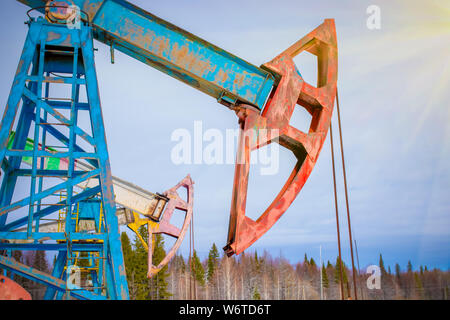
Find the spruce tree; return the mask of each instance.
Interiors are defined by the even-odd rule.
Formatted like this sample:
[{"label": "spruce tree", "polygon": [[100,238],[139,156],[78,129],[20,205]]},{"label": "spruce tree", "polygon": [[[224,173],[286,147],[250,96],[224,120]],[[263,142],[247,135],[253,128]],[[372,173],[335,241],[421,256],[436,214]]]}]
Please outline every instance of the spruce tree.
[{"label": "spruce tree", "polygon": [[261,300],[261,296],[258,290],[257,286],[255,286],[252,294],[252,299],[255,300]]},{"label": "spruce tree", "polygon": [[382,277],[383,276],[387,274],[387,273],[385,268],[383,259],[381,254],[380,253],[379,260],[379,265]]},{"label": "spruce tree", "polygon": [[335,271],[335,276],[334,274],[335,281],[336,283],[340,283],[340,275],[341,265],[342,263],[342,276],[343,282],[345,285],[348,281],[346,271],[346,267],[344,263],[345,262],[340,263],[340,260],[338,256],[336,260]]},{"label": "spruce tree", "polygon": [[216,246],[214,242],[208,254],[207,269],[207,279],[208,283],[213,281],[215,272],[218,264],[219,258],[219,254]]},{"label": "spruce tree", "polygon": [[345,290],[347,285],[348,287],[348,282],[346,272],[346,268],[344,262],[343,262],[337,257],[335,269],[335,275],[334,275],[336,284],[340,284],[341,282],[341,266],[342,268],[342,285],[344,288],[344,299],[346,298],[345,294],[346,290]]},{"label": "spruce tree", "polygon": [[261,265],[261,261],[258,256],[256,249],[255,251],[254,260],[256,272],[259,273],[260,271]]},{"label": "spruce tree", "polygon": [[205,272],[203,266],[200,261],[196,252],[196,250],[194,250],[192,260],[192,271],[194,275],[194,277],[203,287],[205,284]]},{"label": "spruce tree", "polygon": [[322,284],[324,288],[329,288],[329,282],[328,277],[325,266],[326,265],[322,264]]},{"label": "spruce tree", "polygon": [[121,241],[125,267],[127,276],[127,280],[130,294],[130,297],[134,299],[135,297],[135,285],[134,280],[136,271],[134,261],[135,257],[134,256],[134,252],[131,245],[131,242],[126,232],[122,232],[121,237]]},{"label": "spruce tree", "polygon": [[407,269],[408,273],[412,272],[412,264],[410,260],[409,260],[407,265]]},{"label": "spruce tree", "polygon": [[395,271],[397,279],[399,280],[401,275],[401,271],[400,266],[397,262],[395,266]]},{"label": "spruce tree", "polygon": [[[136,291],[136,300],[146,300],[150,297],[150,293],[149,282],[147,278],[148,257],[148,253],[146,249],[138,238],[139,237],[135,237],[134,243],[133,247],[134,247],[133,263],[135,291]],[[137,230],[145,242],[149,241],[148,240],[148,231],[146,226],[142,226]]]},{"label": "spruce tree", "polygon": [[[150,285],[152,290],[150,290],[150,298],[153,300],[167,300],[171,295],[168,291],[168,285],[167,278],[169,275],[168,270],[168,266],[166,265],[155,275],[150,279]],[[158,265],[162,261],[166,255],[164,248],[164,237],[160,234],[155,234],[154,236],[152,261],[154,265]]]},{"label": "spruce tree", "polygon": [[49,271],[49,266],[46,258],[45,251],[36,251],[34,254],[32,267],[33,267],[41,271],[48,273]]},{"label": "spruce tree", "polygon": [[415,272],[414,274],[414,278],[415,286],[417,293],[420,299],[422,299],[424,298],[424,294],[423,285],[418,273]]}]

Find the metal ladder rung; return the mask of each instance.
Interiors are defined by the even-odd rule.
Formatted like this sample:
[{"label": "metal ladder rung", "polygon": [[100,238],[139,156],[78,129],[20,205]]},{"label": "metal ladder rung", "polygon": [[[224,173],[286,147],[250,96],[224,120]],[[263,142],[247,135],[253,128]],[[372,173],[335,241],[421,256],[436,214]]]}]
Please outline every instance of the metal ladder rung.
[{"label": "metal ladder rung", "polygon": [[62,123],[39,123],[39,125],[42,125],[55,126],[59,125],[64,126],[71,126],[70,124]]},{"label": "metal ladder rung", "polygon": [[41,100],[45,100],[58,101],[69,101],[73,102],[74,100],[71,98],[59,98],[45,97],[41,97]]},{"label": "metal ladder rung", "polygon": [[50,149],[52,148],[57,149],[61,149],[65,148],[67,149],[70,147],[66,146],[50,146],[46,145],[46,148]]},{"label": "metal ladder rung", "polygon": [[40,203],[42,204],[31,204],[31,206],[67,206],[67,204],[44,204]]},{"label": "metal ladder rung", "polygon": [[75,52],[73,51],[68,51],[52,49],[44,49],[44,52],[47,53],[47,52],[52,53],[57,53],[70,55],[74,55]]}]

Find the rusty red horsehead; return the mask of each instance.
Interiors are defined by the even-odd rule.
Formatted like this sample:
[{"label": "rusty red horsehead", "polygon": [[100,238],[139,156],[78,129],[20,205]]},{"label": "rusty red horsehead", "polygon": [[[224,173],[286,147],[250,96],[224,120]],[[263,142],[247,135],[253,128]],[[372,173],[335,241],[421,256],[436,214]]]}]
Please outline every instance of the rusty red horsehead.
[{"label": "rusty red horsehead", "polygon": [[[284,213],[294,200],[304,185],[316,163],[326,137],[330,123],[336,94],[337,76],[337,46],[335,25],[333,19],[326,19],[324,23],[272,60],[261,67],[279,76],[279,81],[277,86],[270,96],[262,113],[247,105],[240,105],[234,109],[239,118],[240,130],[239,144],[237,153],[227,245],[223,248],[229,256],[241,253],[267,232]],[[275,142],[292,151],[297,159],[297,163],[282,189],[274,200],[256,221],[246,216],[246,203],[251,151]],[[296,67],[293,58],[304,50],[316,56],[318,61],[318,75],[317,88],[305,82]],[[305,133],[290,125],[290,120],[294,110],[297,105],[306,109],[312,116],[309,132]],[[260,129],[266,129],[267,135],[254,136]]]}]

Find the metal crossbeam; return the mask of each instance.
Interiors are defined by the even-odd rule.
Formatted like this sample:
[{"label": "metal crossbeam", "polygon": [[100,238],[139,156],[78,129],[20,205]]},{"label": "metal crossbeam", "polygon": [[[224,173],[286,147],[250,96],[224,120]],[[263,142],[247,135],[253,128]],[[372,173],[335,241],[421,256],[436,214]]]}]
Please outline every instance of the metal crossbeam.
[{"label": "metal crossbeam", "polygon": [[[56,205],[67,205],[67,200],[58,202],[55,206],[50,206],[35,212],[33,215],[33,220],[42,218],[51,214],[61,209]],[[96,186],[96,187],[88,189],[76,195],[72,198],[73,202],[77,202],[92,197],[100,192],[100,186]],[[23,217],[25,218],[20,218],[10,223],[5,225],[0,231],[9,231],[14,230],[20,227],[25,225],[27,222],[27,217]]]},{"label": "metal crossbeam", "polygon": [[[20,263],[11,258],[3,256],[0,256],[0,266],[28,279],[38,282],[57,290],[65,292],[67,288],[66,287],[66,282],[60,279],[54,277],[36,269]],[[103,300],[106,298],[104,296],[98,295],[84,289],[76,287],[75,289],[68,291],[72,297],[84,300]]]}]

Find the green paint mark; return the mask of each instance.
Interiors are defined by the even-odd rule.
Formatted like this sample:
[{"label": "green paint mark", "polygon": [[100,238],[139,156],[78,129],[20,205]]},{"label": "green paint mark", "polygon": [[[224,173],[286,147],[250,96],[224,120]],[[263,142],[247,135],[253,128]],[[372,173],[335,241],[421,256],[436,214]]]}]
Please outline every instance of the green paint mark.
[{"label": "green paint mark", "polygon": [[[61,159],[59,158],[45,158],[45,164],[44,169],[51,170],[57,170],[61,168]],[[27,138],[26,144],[24,150],[29,151],[33,150],[34,146],[34,140],[29,138]],[[10,151],[11,150],[14,142],[15,137],[15,133],[13,130],[10,134],[7,147]],[[26,163],[31,166],[32,164],[32,157],[22,157],[22,162]],[[56,153],[56,149],[48,147],[44,149],[49,152]]]}]

